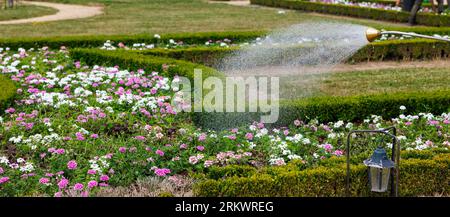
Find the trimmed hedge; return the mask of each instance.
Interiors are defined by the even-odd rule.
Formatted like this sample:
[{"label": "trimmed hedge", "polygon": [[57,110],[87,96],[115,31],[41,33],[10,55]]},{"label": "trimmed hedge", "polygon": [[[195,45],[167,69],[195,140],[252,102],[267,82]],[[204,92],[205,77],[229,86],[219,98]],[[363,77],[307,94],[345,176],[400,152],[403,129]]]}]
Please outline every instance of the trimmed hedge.
[{"label": "trimmed hedge", "polygon": [[[109,66],[117,65],[123,68],[130,70],[144,69],[147,71],[156,71],[172,78],[175,75],[184,76],[191,79],[193,78],[194,69],[201,69],[203,74],[203,78],[211,76],[223,76],[221,73],[211,68],[202,65],[180,60],[175,60],[175,59],[152,56],[146,56],[135,52],[119,51],[110,51],[95,49],[78,48],[70,51],[71,55],[74,60],[80,60],[89,65],[111,65]],[[164,64],[169,66],[167,70],[162,69]]]},{"label": "trimmed hedge", "polygon": [[[387,10],[374,8],[368,8],[353,6],[334,4],[330,4],[315,2],[292,0],[251,0],[251,3],[260,5],[278,7],[323,13],[356,17],[361,18],[399,22],[407,22],[410,15],[408,12]],[[450,16],[446,15],[435,15],[431,13],[417,13],[416,24],[432,26],[450,26]]]},{"label": "trimmed hedge", "polygon": [[[346,62],[354,63],[368,61],[404,60],[419,60],[442,59],[446,59],[450,58],[450,43],[441,41],[420,39],[415,39],[411,40],[393,40],[370,43],[359,50],[351,57]],[[220,61],[220,59],[233,52],[239,50],[239,47],[221,48],[215,47],[211,48],[203,47],[194,47],[190,48],[170,49],[154,49],[142,51],[135,51],[144,55],[148,55],[165,57],[179,59],[210,66],[216,66]],[[309,49],[298,46],[288,50],[291,52],[296,52],[296,49]],[[275,62],[280,58],[275,58],[271,60]]]},{"label": "trimmed hedge", "polygon": [[108,40],[118,43],[118,42],[122,42],[126,44],[141,43],[154,44],[163,42],[168,43],[169,39],[173,39],[176,41],[182,41],[188,44],[199,44],[203,45],[207,40],[222,40],[226,38],[231,40],[236,43],[241,42],[248,41],[265,34],[267,32],[260,32],[256,31],[254,32],[215,32],[193,33],[183,33],[162,35],[160,39],[155,38],[153,35],[111,35],[89,36],[72,36],[50,37],[20,38],[16,38],[0,39],[0,47],[9,47],[12,49],[24,48],[26,49],[47,46],[51,48],[57,49],[63,46],[71,48],[85,48],[100,47]]},{"label": "trimmed hedge", "polygon": [[[450,111],[450,90],[436,90],[438,91],[416,92],[385,94],[355,96],[337,97],[317,97],[280,102],[279,117],[277,122],[270,125],[275,126],[287,126],[293,123],[294,119],[301,119],[307,121],[316,118],[321,122],[332,122],[340,120],[351,121],[361,121],[373,114],[380,115],[384,118],[392,118],[400,115],[400,106],[405,106],[411,114],[422,112],[429,112],[437,114]],[[254,121],[258,121],[262,114],[257,112],[251,113],[247,112],[239,113],[204,113],[195,113],[193,117],[196,124],[207,128],[218,129],[223,129],[235,127],[238,125],[245,125]]]},{"label": "trimmed hedge", "polygon": [[0,75],[0,114],[4,113],[5,108],[10,104],[14,97],[17,89],[15,85],[11,80],[4,76]]},{"label": "trimmed hedge", "polygon": [[446,59],[450,58],[450,43],[442,41],[430,40],[418,39],[413,40],[406,40],[384,41],[371,43],[356,52],[349,60],[351,62],[373,61],[392,60],[416,60],[441,59]]},{"label": "trimmed hedge", "polygon": [[[288,196],[345,196],[346,174],[346,170],[345,163],[327,167],[321,166],[303,170],[292,170],[289,162],[287,166],[277,167],[277,173],[267,173],[262,170],[243,176],[238,176],[220,177],[216,179],[205,179],[199,182],[194,185],[194,192],[196,196],[216,196],[239,197],[259,197]],[[435,193],[450,193],[449,183],[450,177],[450,154],[441,154],[431,159],[404,159],[400,161],[400,171],[399,194],[402,196],[409,196],[432,195]],[[351,196],[357,196],[380,195],[369,192],[368,183],[367,167],[361,164],[351,166]]]}]

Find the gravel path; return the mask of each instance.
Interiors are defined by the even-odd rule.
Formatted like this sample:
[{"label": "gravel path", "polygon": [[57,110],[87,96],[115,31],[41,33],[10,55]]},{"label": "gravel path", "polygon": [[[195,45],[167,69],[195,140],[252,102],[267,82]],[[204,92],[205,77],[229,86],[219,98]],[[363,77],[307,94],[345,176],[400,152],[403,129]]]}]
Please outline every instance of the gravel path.
[{"label": "gravel path", "polygon": [[34,5],[54,8],[58,10],[56,14],[37,17],[25,19],[21,19],[4,21],[0,21],[0,25],[3,24],[19,24],[39,22],[57,21],[61,20],[78,19],[90,17],[102,14],[103,12],[102,10],[103,8],[99,6],[86,6],[69,4],[49,3],[51,2],[22,1],[21,3]]}]

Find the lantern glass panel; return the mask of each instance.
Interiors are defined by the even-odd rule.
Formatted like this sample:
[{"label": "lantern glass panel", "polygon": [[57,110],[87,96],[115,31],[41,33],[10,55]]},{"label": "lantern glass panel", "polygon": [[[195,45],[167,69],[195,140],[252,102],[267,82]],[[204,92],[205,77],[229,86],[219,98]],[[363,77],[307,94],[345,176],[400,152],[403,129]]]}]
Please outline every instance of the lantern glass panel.
[{"label": "lantern glass panel", "polygon": [[371,191],[378,192],[386,192],[388,187],[389,180],[390,174],[390,168],[369,167],[369,176],[371,188]]}]

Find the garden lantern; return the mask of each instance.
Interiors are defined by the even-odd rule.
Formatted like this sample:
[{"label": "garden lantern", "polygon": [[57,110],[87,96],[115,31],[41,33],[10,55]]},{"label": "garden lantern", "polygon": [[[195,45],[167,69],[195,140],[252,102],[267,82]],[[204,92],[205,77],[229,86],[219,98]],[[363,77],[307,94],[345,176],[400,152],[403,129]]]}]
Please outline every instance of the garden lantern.
[{"label": "garden lantern", "polygon": [[395,167],[395,163],[392,160],[388,159],[386,152],[382,147],[378,147],[374,152],[370,158],[365,160],[364,163],[369,169],[369,184],[371,187],[371,191],[378,192],[386,192],[388,188],[391,169]]},{"label": "garden lantern", "polygon": [[[373,130],[352,130],[347,136],[346,155],[347,161],[346,194],[349,197],[351,193],[350,178],[350,153],[352,149],[351,139],[353,134],[368,134],[372,135],[377,134],[383,136],[383,138],[388,137],[392,139],[392,147],[391,158],[389,158],[384,147],[383,149],[380,143],[369,159],[364,160],[363,162],[368,168],[369,185],[372,192],[385,192],[390,190],[390,196],[398,196],[399,176],[400,147],[400,145],[397,140],[395,127],[390,127],[388,128]],[[369,143],[359,143],[367,145]],[[352,145],[358,145],[357,143]]]}]

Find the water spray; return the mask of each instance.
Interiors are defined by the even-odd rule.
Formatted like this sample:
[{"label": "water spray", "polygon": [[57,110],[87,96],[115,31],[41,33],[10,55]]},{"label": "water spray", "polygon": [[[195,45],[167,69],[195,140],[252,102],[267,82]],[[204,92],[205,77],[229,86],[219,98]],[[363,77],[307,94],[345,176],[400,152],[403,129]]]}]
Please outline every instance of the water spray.
[{"label": "water spray", "polygon": [[445,41],[450,42],[450,39],[445,38],[441,37],[425,35],[414,33],[410,33],[398,31],[382,31],[372,28],[368,28],[366,31],[366,37],[369,42],[373,42],[375,40],[379,38],[383,35],[389,35],[387,34],[398,35],[407,36],[423,38],[430,39]]}]

